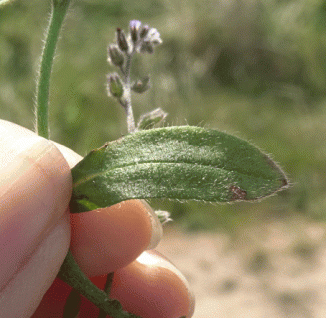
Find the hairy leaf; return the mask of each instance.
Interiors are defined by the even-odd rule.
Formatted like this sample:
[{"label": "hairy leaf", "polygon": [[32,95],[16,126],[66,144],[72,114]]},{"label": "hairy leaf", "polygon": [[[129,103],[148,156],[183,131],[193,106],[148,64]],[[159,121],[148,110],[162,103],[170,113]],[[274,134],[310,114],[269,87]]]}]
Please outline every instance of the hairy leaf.
[{"label": "hairy leaf", "polygon": [[252,145],[238,138],[216,130],[205,129],[197,127],[186,126],[162,128],[136,132],[120,139],[106,144],[101,148],[94,150],[72,169],[73,181],[73,196],[71,202],[72,212],[81,212],[109,206],[129,199],[144,198],[165,198],[185,200],[191,199],[218,202],[227,202],[245,200],[256,200],[272,194],[287,186],[288,182],[283,172],[268,156]]}]

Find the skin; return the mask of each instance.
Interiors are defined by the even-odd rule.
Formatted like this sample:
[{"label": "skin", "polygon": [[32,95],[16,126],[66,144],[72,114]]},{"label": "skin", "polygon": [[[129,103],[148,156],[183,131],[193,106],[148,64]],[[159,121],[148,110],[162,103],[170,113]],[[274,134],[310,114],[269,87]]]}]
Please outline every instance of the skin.
[{"label": "skin", "polygon": [[[143,201],[135,200],[127,201],[105,209],[78,214],[71,214],[68,207],[72,190],[72,183],[70,170],[82,157],[65,147],[44,139],[22,127],[0,119],[0,303],[0,318],[5,317],[21,318],[38,317],[63,317],[60,305],[54,303],[50,292],[59,287],[69,292],[70,286],[63,286],[56,276],[70,246],[77,262],[86,275],[103,285],[105,275],[110,272],[115,272],[111,296],[120,300],[126,310],[145,317],[178,318],[183,315],[192,316],[194,301],[187,283],[181,273],[164,257],[151,250],[157,245],[162,236],[162,228],[151,208]],[[98,308],[92,308],[94,313]]]}]

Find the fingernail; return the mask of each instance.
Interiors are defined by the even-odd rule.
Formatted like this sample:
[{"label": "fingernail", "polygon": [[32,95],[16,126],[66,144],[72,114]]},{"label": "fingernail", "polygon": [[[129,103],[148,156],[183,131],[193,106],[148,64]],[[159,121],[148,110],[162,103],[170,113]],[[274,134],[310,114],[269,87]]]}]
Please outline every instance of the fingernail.
[{"label": "fingernail", "polygon": [[156,250],[145,252],[137,258],[137,262],[141,263],[145,265],[151,265],[154,267],[159,267],[173,273],[181,280],[183,284],[186,288],[188,293],[188,307],[187,305],[188,311],[186,317],[190,317],[193,315],[195,307],[195,297],[192,291],[189,283],[185,277],[179,269],[167,258]]},{"label": "fingernail", "polygon": [[[130,311],[142,317],[174,317],[184,317],[191,318],[194,312],[195,300],[188,283],[180,271],[164,257],[159,253],[154,250],[143,252],[135,261],[123,268],[116,270],[114,277],[110,297],[120,300],[125,310]],[[140,303],[139,301],[139,295],[143,295]]]},{"label": "fingernail", "polygon": [[147,210],[148,214],[150,218],[152,229],[151,238],[149,244],[146,249],[149,250],[153,249],[158,245],[161,240],[163,236],[163,228],[157,216],[154,211],[150,206],[145,200],[141,200]]}]

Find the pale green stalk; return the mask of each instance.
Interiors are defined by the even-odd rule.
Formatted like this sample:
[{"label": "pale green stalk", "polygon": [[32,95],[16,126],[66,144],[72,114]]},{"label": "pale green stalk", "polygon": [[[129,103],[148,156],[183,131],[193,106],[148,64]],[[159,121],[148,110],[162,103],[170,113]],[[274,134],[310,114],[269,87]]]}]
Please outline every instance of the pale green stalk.
[{"label": "pale green stalk", "polygon": [[37,134],[45,138],[49,139],[48,113],[49,103],[49,97],[50,79],[56,46],[61,28],[69,6],[70,0],[53,0],[50,21],[47,31],[47,36],[41,58],[41,62],[37,82],[36,103],[35,107],[36,119],[36,129]]}]

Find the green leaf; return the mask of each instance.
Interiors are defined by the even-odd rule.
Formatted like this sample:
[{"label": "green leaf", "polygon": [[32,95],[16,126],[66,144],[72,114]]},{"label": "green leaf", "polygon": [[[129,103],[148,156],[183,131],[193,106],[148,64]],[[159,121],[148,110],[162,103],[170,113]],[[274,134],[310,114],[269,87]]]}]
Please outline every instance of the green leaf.
[{"label": "green leaf", "polygon": [[246,200],[256,200],[270,195],[286,187],[288,183],[283,171],[265,154],[255,147],[247,142],[223,132],[195,127],[178,127],[160,128],[133,133],[93,151],[72,169],[73,183],[73,194],[71,202],[71,212],[83,212],[109,206],[129,199],[166,198],[184,200],[201,200],[215,202],[228,202]]}]

